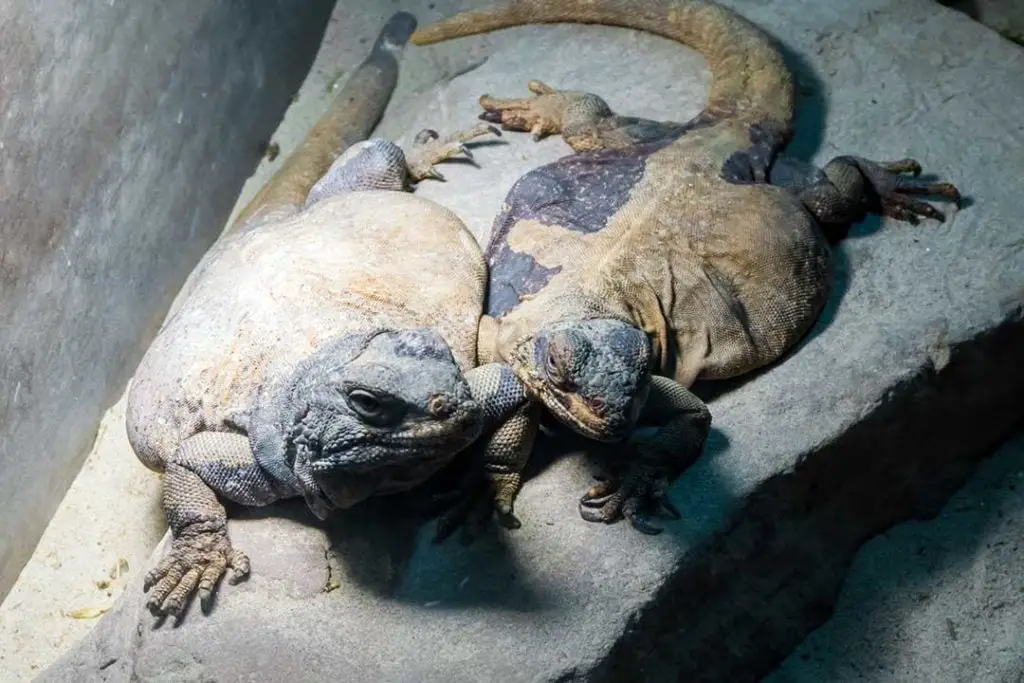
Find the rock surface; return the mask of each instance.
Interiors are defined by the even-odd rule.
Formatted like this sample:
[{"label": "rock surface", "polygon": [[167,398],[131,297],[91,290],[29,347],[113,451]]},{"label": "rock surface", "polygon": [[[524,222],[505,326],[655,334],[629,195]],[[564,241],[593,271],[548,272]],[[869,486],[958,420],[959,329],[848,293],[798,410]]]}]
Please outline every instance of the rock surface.
[{"label": "rock surface", "polygon": [[991,28],[1007,39],[1024,46],[1024,5],[1017,0],[939,0],[943,5],[965,13],[973,19]]},{"label": "rock surface", "polygon": [[1004,683],[1018,681],[1024,668],[1024,588],[1021,583],[1024,566],[1024,433],[1020,430],[980,466],[966,486],[955,494],[934,521],[905,523],[863,545],[845,583],[834,615],[826,624],[811,634],[764,683],[889,682],[971,681],[977,683]]},{"label": "rock surface", "polygon": [[[1024,161],[1024,129],[1015,113],[1024,107],[1024,58],[1015,47],[964,17],[925,0],[876,0],[843,6],[800,1],[730,2],[783,40],[801,74],[800,134],[791,150],[820,161],[845,152],[878,158],[917,157],[929,171],[959,184],[972,201],[944,224],[892,225],[871,220],[839,250],[840,280],[823,320],[800,349],[766,372],[730,387],[704,386],[716,421],[709,449],[672,492],[685,517],[657,538],[643,537],[624,525],[603,528],[580,521],[574,501],[589,481],[584,458],[557,459],[527,483],[518,503],[523,529],[496,533],[472,546],[430,546],[431,527],[418,528],[402,510],[377,503],[319,528],[297,504],[248,514],[232,522],[232,536],[253,558],[253,577],[243,585],[223,587],[213,614],[205,618],[194,605],[183,626],[154,625],[136,583],[82,644],[40,678],[44,681],[252,680],[357,681],[570,681],[757,680],[828,616],[850,562],[861,543],[898,521],[934,512],[1018,417],[1024,372],[1018,353],[1024,338],[1024,238],[1017,219],[1019,190],[1012,181]],[[699,110],[708,78],[698,55],[664,40],[603,27],[534,27],[408,52],[400,91],[379,131],[406,140],[424,125],[447,131],[474,121],[478,94],[524,94],[527,79],[599,92],[622,112],[679,120]],[[537,144],[510,133],[506,143],[476,148],[479,167],[448,165],[445,184],[423,184],[421,191],[455,209],[482,238],[508,187],[525,170],[566,152],[557,138]],[[429,93],[415,92],[420,68],[447,76]]]},{"label": "rock surface", "polygon": [[329,0],[295,3],[276,0],[255,4],[226,0],[211,0],[182,4],[152,1],[88,3],[51,0],[37,3],[4,3],[0,8],[0,178],[0,387],[0,498],[5,504],[0,536],[0,598],[7,593],[88,452],[104,410],[112,404],[190,269],[218,234],[240,188],[310,64],[333,3]]}]

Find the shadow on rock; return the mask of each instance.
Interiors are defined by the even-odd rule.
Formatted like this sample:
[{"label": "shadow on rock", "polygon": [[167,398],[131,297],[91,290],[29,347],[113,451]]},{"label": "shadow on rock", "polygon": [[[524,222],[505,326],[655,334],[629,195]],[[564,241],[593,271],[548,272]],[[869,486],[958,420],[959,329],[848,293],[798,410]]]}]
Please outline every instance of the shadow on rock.
[{"label": "shadow on rock", "polygon": [[317,521],[301,501],[291,501],[263,508],[244,508],[231,515],[240,519],[283,518],[323,530],[328,542],[323,550],[326,573],[323,590],[329,592],[355,587],[386,601],[438,608],[454,608],[483,605],[489,608],[531,611],[558,605],[556,591],[525,581],[508,532],[491,523],[472,542],[460,541],[459,533],[441,543],[435,542],[436,522],[426,514],[430,497],[438,486],[425,486],[407,493],[371,498],[348,510],[336,511],[323,523]]},{"label": "shadow on rock", "polygon": [[828,103],[825,96],[826,86],[804,55],[794,51],[784,44],[777,41],[787,67],[792,71],[796,86],[796,129],[794,137],[785,150],[786,154],[809,162],[820,147],[823,140],[828,109]]},{"label": "shadow on rock", "polygon": [[[1019,491],[1024,463],[1024,433],[1018,431],[989,461],[982,463],[970,481],[950,499],[936,518],[898,526],[864,544],[847,577],[833,618],[810,635],[766,681],[776,683],[848,679],[866,671],[877,672],[875,680],[905,678],[915,675],[932,680],[971,680],[983,669],[993,677],[1009,668],[1020,669],[1014,662],[1024,650],[1015,634],[1024,603],[1016,586],[1016,542],[1024,517],[1024,498]],[[937,660],[927,654],[940,647],[948,648],[948,656]]]}]

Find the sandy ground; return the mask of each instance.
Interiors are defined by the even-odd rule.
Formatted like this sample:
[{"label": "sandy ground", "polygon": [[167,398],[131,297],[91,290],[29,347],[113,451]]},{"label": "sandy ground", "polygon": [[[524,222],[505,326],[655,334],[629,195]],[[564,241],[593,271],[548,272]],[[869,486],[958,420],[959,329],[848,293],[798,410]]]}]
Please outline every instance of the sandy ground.
[{"label": "sandy ground", "polygon": [[[91,452],[16,583],[0,607],[0,683],[27,682],[85,635],[124,589],[132,575],[147,568],[149,555],[167,530],[160,506],[160,477],[141,465],[129,446],[124,427],[125,398],[124,394],[104,417]],[[316,119],[321,115],[346,77],[365,56],[385,16],[398,9],[392,4],[358,1],[339,3],[312,69],[272,139],[281,149],[274,161],[265,157],[242,189],[233,214],[242,208],[280,165]],[[417,89],[403,73],[403,90]],[[412,74],[428,75],[421,68]]]}]

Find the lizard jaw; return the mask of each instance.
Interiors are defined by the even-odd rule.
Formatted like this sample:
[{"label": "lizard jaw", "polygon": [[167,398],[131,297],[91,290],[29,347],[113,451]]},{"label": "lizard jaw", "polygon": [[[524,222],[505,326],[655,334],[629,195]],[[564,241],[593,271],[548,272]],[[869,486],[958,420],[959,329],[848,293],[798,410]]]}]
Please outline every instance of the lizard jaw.
[{"label": "lizard jaw", "polygon": [[517,377],[535,399],[540,401],[556,418],[579,434],[589,439],[601,442],[614,442],[622,440],[627,432],[627,424],[618,429],[610,427],[608,420],[595,412],[580,395],[570,392],[558,391],[537,371],[529,360],[533,356],[532,339],[526,339],[516,346],[507,359]]},{"label": "lizard jaw", "polygon": [[620,428],[611,427],[608,420],[598,415],[588,406],[583,398],[577,394],[554,391],[541,380],[539,388],[535,390],[543,404],[558,419],[586,438],[601,442],[615,442],[623,440],[628,432],[625,424]]}]

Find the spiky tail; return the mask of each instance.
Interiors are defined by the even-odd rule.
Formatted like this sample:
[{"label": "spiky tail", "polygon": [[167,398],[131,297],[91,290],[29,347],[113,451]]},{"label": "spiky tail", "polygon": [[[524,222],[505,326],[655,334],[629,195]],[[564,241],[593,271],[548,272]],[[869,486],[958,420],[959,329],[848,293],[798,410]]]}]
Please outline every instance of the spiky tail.
[{"label": "spiky tail", "polygon": [[465,12],[417,30],[410,39],[413,44],[425,45],[510,27],[532,24],[559,23],[598,24],[636,29],[671,39],[695,49],[705,57],[711,73],[711,83],[706,111],[718,116],[737,117],[753,123],[773,122],[781,132],[791,130],[794,108],[794,91],[791,73],[784,63],[781,54],[767,34],[749,21],[723,6],[703,0],[513,0],[509,5],[497,9]]}]

